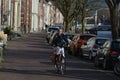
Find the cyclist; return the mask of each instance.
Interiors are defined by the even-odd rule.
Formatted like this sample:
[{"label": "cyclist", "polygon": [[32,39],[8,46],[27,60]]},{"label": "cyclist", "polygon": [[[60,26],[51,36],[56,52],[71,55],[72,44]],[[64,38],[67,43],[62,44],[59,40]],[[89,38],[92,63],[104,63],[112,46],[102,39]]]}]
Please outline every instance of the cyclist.
[{"label": "cyclist", "polygon": [[[56,68],[56,72],[59,73],[59,69],[57,64],[57,60],[58,60],[60,54],[62,54],[62,58],[65,58],[64,45],[67,45],[68,43],[68,41],[65,37],[63,33],[62,29],[59,29],[57,34],[54,36],[52,44],[53,44],[54,48],[55,59],[55,63],[54,63]],[[62,62],[64,62],[63,60]]]}]

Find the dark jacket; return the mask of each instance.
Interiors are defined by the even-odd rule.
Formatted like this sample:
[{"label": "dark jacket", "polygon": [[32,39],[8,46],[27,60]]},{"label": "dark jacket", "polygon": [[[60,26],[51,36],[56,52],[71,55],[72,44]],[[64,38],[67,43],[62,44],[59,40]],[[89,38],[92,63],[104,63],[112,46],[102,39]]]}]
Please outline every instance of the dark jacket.
[{"label": "dark jacket", "polygon": [[66,38],[64,34],[59,35],[58,32],[54,37],[52,43],[55,47],[56,46],[62,47],[68,44],[68,40]]}]

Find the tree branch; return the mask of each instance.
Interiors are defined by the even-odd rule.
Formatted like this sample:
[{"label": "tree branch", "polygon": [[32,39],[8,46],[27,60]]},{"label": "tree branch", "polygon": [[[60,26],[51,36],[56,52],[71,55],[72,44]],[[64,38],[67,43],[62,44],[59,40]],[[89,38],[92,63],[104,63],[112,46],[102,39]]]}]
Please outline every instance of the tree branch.
[{"label": "tree branch", "polygon": [[105,0],[105,1],[110,9],[112,9],[114,5],[112,3],[110,0]]}]

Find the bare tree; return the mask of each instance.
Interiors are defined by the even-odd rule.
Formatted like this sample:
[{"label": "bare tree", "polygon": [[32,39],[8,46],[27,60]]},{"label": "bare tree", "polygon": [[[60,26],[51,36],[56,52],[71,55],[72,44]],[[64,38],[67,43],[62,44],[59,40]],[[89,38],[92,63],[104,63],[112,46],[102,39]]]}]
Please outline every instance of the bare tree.
[{"label": "bare tree", "polygon": [[86,25],[85,26],[86,22],[86,16],[87,16],[89,12],[94,10],[94,11],[102,6],[103,5],[97,5],[102,2],[103,2],[103,0],[97,1],[99,0],[76,0],[76,8],[78,11],[77,12],[79,16],[80,14],[81,18],[80,21],[81,19],[82,30],[82,34],[84,34],[85,33]]},{"label": "bare tree", "polygon": [[54,5],[59,9],[62,14],[64,18],[64,24],[65,32],[69,32],[70,28],[70,24],[74,18],[75,12],[74,14],[75,9],[74,11],[76,4],[76,0],[52,0]]},{"label": "bare tree", "polygon": [[[98,8],[96,3],[98,3],[98,1],[99,0],[49,0],[52,1],[55,6],[59,9],[62,14],[64,18],[64,22],[65,30],[66,32],[70,30],[70,26],[71,22],[75,19],[77,15],[81,15],[82,33],[86,32],[85,31],[85,21],[86,23],[85,19],[87,14],[90,10],[94,8],[94,9]],[[99,2],[104,1],[102,0],[100,1]]]},{"label": "bare tree", "polygon": [[118,29],[119,24],[118,26],[119,20],[118,21],[119,17],[118,19],[119,8],[120,0],[105,0],[105,1],[107,4],[109,8],[110,14],[111,25],[112,33],[112,38],[114,39],[118,39],[119,38]]},{"label": "bare tree", "polygon": [[85,26],[86,20],[85,19],[88,12],[89,0],[77,0],[77,5],[76,3],[77,6],[75,7],[78,7],[79,13],[81,15],[81,19],[82,29],[82,34],[85,33]]}]

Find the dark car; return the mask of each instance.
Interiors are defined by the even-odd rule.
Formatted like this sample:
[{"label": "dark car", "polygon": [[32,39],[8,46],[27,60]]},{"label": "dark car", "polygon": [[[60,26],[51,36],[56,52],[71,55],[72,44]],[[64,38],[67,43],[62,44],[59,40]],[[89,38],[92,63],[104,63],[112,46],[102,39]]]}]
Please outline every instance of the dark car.
[{"label": "dark car", "polygon": [[51,32],[47,34],[46,39],[49,44],[49,41],[52,36],[55,32],[58,32],[53,30]]},{"label": "dark car", "polygon": [[63,33],[65,37],[66,38],[68,43],[65,47],[65,49],[68,49],[68,45],[72,40],[75,35],[75,34],[65,32]]},{"label": "dark car", "polygon": [[51,31],[58,31],[59,29],[59,27],[48,27],[46,31],[48,35]]},{"label": "dark car", "polygon": [[120,54],[120,39],[116,40],[114,40],[110,43],[106,44],[106,46],[101,47],[101,50],[100,48],[95,57],[95,64],[96,66],[101,65],[102,65],[103,69],[113,68],[116,62],[117,62],[117,58]]},{"label": "dark car", "polygon": [[109,44],[111,41],[111,39],[102,37],[96,37],[94,43],[94,44],[91,51],[90,50],[89,59],[94,59],[94,57],[95,57],[97,52],[99,49],[107,44]]},{"label": "dark car", "polygon": [[72,40],[75,35],[75,34],[64,32],[63,35],[64,33],[65,37],[68,41],[69,42]]}]

